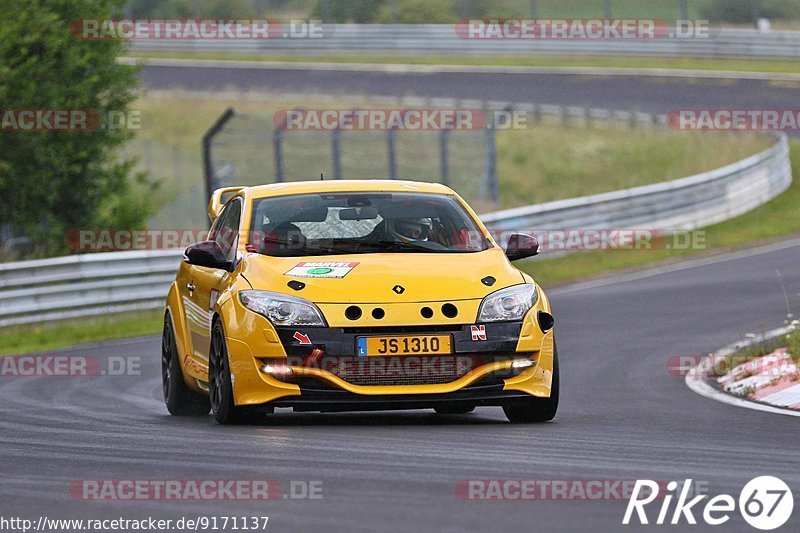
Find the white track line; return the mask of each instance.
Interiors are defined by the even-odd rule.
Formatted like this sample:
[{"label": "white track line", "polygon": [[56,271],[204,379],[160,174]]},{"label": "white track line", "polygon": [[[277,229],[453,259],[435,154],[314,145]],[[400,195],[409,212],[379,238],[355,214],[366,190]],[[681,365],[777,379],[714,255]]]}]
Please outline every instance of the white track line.
[{"label": "white track line", "polygon": [[373,72],[398,73],[465,73],[470,74],[483,73],[506,74],[552,74],[602,76],[635,76],[710,79],[737,79],[800,82],[800,74],[767,72],[650,68],[562,67],[506,66],[398,64],[366,63],[306,62],[243,60],[188,59],[168,58],[148,58],[133,56],[117,58],[121,64],[136,64],[143,63],[150,66],[184,68],[227,68],[250,69]]}]

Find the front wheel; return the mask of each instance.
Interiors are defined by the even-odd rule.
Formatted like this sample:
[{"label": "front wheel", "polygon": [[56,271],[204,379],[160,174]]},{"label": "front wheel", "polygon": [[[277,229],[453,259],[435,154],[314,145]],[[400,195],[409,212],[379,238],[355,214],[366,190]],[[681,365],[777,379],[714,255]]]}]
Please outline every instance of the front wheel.
[{"label": "front wheel", "polygon": [[233,390],[228,353],[222,326],[220,322],[216,321],[213,326],[209,360],[209,393],[211,410],[217,422],[224,425],[242,424],[255,422],[260,418],[258,414],[245,407],[235,406],[233,398]]},{"label": "front wheel", "polygon": [[162,387],[165,403],[170,414],[174,416],[207,416],[210,408],[208,397],[189,389],[184,380],[178,357],[174,331],[172,327],[170,315],[166,313],[162,336]]},{"label": "front wheel", "polygon": [[551,420],[555,417],[557,411],[559,400],[559,387],[560,389],[558,355],[556,346],[554,340],[553,367],[553,373],[550,397],[546,398],[533,397],[525,398],[517,398],[507,401],[503,406],[503,411],[511,423],[530,423],[545,422]]}]

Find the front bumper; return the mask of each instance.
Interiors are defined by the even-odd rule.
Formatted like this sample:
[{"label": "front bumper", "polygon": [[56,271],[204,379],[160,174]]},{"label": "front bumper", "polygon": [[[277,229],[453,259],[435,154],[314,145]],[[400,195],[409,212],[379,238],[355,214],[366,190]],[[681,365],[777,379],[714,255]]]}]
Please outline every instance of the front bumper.
[{"label": "front bumper", "polygon": [[[520,322],[484,324],[485,336],[473,336],[473,325],[439,325],[402,327],[304,328],[275,328],[273,335],[282,355],[255,353],[252,344],[228,337],[228,345],[234,382],[234,400],[237,405],[291,407],[300,410],[329,411],[384,409],[413,409],[431,407],[440,402],[459,402],[480,405],[497,405],[506,399],[521,396],[549,397],[553,366],[553,332],[541,330],[534,318],[535,308]],[[334,370],[325,363],[328,357],[349,364],[372,362],[379,358],[358,356],[357,337],[374,335],[415,334],[451,334],[453,353],[447,357],[473,360],[477,362],[451,379],[407,382],[400,381],[358,380]],[[290,376],[266,373],[260,369],[266,364],[292,366]],[[512,361],[520,359],[536,361],[534,365],[523,368],[512,368]],[[395,356],[406,362],[412,356]]]},{"label": "front bumper", "polygon": [[294,374],[295,382],[284,381],[260,371],[259,364],[245,343],[229,340],[229,348],[232,359],[237,358],[234,367],[234,394],[236,404],[253,406],[265,404],[282,407],[294,407],[299,410],[343,410],[400,408],[409,409],[428,407],[442,401],[464,400],[479,405],[497,405],[501,400],[518,396],[549,397],[553,370],[553,351],[552,332],[543,339],[541,350],[532,355],[537,364],[524,370],[512,377],[503,377],[503,372],[508,372],[511,366],[511,359],[480,366],[453,382],[439,384],[379,386],[358,386],[343,380],[331,373],[317,369],[305,369]]}]

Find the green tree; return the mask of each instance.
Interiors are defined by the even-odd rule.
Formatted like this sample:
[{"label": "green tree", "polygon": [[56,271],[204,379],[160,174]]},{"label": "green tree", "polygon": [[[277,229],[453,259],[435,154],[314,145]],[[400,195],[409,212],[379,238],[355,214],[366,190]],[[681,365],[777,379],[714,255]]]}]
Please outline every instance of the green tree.
[{"label": "green tree", "polygon": [[[150,211],[148,199],[154,185],[147,183],[142,175],[132,175],[133,160],[121,159],[119,149],[134,133],[128,128],[101,128],[93,131],[11,131],[0,129],[0,222],[23,232],[33,240],[37,255],[53,255],[67,252],[66,236],[69,229],[110,227],[121,228],[141,228]],[[108,117],[110,112],[125,112],[136,97],[137,72],[134,67],[119,64],[116,60],[124,44],[117,40],[82,40],[70,33],[69,22],[84,18],[108,18],[120,15],[121,0],[29,0],[23,4],[15,0],[0,0],[0,102],[0,110],[89,110],[101,117]]]}]

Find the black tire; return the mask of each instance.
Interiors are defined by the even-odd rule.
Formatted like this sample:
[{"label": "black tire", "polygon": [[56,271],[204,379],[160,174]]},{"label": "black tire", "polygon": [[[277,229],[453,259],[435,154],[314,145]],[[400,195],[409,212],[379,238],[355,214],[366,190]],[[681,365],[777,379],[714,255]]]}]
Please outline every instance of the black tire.
[{"label": "black tire", "polygon": [[558,408],[560,383],[559,374],[559,368],[557,348],[554,341],[553,368],[553,374],[551,390],[551,394],[549,398],[544,398],[534,397],[513,399],[506,402],[503,406],[503,410],[506,416],[511,423],[538,423],[552,420],[555,416]]},{"label": "black tire", "polygon": [[192,390],[185,384],[178,356],[174,332],[168,312],[165,316],[164,327],[162,333],[162,387],[165,403],[170,414],[174,416],[208,416],[210,409],[209,398],[205,395]]},{"label": "black tire", "polygon": [[254,423],[264,418],[262,415],[248,408],[235,406],[234,402],[228,354],[222,325],[219,321],[215,321],[212,331],[209,359],[209,393],[211,410],[217,422],[223,425],[232,425]]},{"label": "black tire", "polygon": [[435,406],[434,409],[436,413],[442,415],[446,415],[467,414],[473,412],[476,406],[468,404],[444,404],[446,405]]}]

